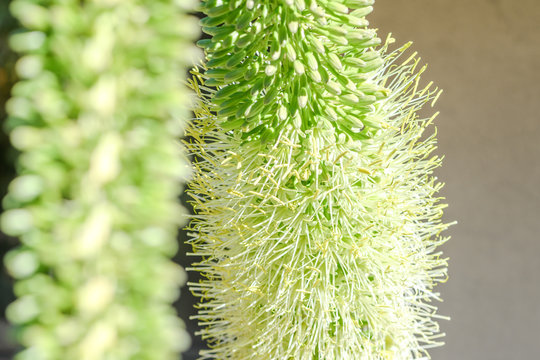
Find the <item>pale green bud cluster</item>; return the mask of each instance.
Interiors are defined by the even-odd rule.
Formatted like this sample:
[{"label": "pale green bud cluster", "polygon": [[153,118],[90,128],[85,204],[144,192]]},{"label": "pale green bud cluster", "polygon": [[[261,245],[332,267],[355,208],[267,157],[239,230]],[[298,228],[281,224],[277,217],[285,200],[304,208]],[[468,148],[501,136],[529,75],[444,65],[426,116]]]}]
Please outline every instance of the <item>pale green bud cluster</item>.
[{"label": "pale green bud cluster", "polygon": [[202,282],[190,284],[192,291],[202,299],[197,317],[203,327],[200,335],[210,343],[210,349],[201,351],[201,359],[244,359],[361,360],[426,358],[428,348],[440,345],[436,309],[430,302],[439,297],[432,288],[446,277],[446,261],[435,248],[446,240],[439,235],[448,225],[441,222],[443,206],[435,194],[442,186],[431,173],[441,160],[429,154],[435,149],[435,137],[421,135],[434,118],[422,118],[416,113],[424,103],[437,98],[439,91],[419,87],[418,58],[400,59],[408,45],[389,53],[390,38],[383,46],[364,17],[372,11],[373,0],[206,0],[201,7],[207,16],[201,21],[204,31],[213,37],[198,43],[207,53],[206,71],[194,71],[192,86],[202,99],[195,121],[188,128],[188,146],[194,156],[195,178],[189,188],[196,214],[191,225],[194,254],[204,259],[193,267],[206,277]]},{"label": "pale green bud cluster", "polygon": [[198,45],[206,49],[208,56],[207,86],[223,87],[213,97],[214,108],[222,118],[221,125],[225,130],[241,128],[247,140],[274,140],[276,135],[286,126],[290,124],[303,131],[319,124],[347,134],[354,139],[367,138],[369,129],[362,133],[367,109],[378,100],[387,97],[386,89],[367,83],[367,73],[383,65],[379,53],[372,48],[382,42],[368,26],[364,17],[372,11],[373,0],[349,1],[342,3],[335,1],[308,1],[300,0],[287,2],[227,1],[217,5],[219,1],[207,1],[204,6],[208,15],[202,22],[203,28],[213,38],[199,41]]},{"label": "pale green bud cluster", "polygon": [[185,15],[195,7],[194,1],[121,0],[13,0],[10,9],[25,28],[11,37],[11,47],[22,55],[15,67],[21,80],[13,87],[13,97],[7,102],[9,135],[13,146],[21,152],[17,165],[19,176],[10,185],[3,204],[8,210],[1,216],[1,228],[7,234],[20,237],[22,245],[4,258],[7,269],[17,280],[14,290],[18,299],[7,308],[7,318],[18,327],[18,339],[25,348],[16,359],[108,360],[133,359],[174,359],[189,346],[189,339],[171,304],[179,295],[179,286],[186,280],[184,270],[169,259],[177,252],[176,233],[185,211],[178,203],[180,184],[189,174],[182,148],[177,139],[184,131],[189,94],[182,84],[186,67],[192,63],[197,51],[191,43],[198,35],[196,20]]}]

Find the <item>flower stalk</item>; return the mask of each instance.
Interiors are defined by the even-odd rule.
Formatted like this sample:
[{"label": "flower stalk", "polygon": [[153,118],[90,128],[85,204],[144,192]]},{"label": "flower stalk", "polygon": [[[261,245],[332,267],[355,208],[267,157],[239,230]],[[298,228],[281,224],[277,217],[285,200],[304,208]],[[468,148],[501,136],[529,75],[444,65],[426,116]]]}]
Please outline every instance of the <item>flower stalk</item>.
[{"label": "flower stalk", "polygon": [[441,222],[443,207],[436,194],[442,186],[432,174],[442,160],[431,153],[436,147],[435,134],[422,135],[437,115],[425,118],[417,113],[425,103],[435,102],[441,91],[419,83],[423,68],[414,54],[405,60],[403,55],[410,44],[390,52],[391,38],[382,43],[365,18],[372,10],[373,0],[204,0],[203,31],[212,36],[198,43],[206,52],[205,71],[194,70],[192,85],[201,100],[194,122],[187,129],[189,149],[194,156],[194,179],[189,188],[196,214],[190,226],[194,254],[204,258],[194,266],[206,279],[189,287],[201,300],[197,317],[204,329],[200,333],[211,348],[200,352],[201,359],[420,359],[428,356],[427,349],[441,344],[436,309],[431,300],[440,299],[433,286],[446,279],[447,262],[436,248],[448,239],[439,234],[449,226]]},{"label": "flower stalk", "polygon": [[22,244],[5,257],[6,268],[17,281],[14,288],[17,300],[6,309],[7,317],[17,328],[18,339],[25,348],[16,359],[174,359],[189,346],[189,338],[171,303],[179,296],[178,288],[186,280],[184,270],[169,259],[177,252],[176,233],[186,211],[177,203],[181,183],[188,175],[188,167],[178,137],[182,135],[187,115],[188,92],[182,84],[186,67],[193,62],[194,48],[190,41],[199,35],[197,23],[186,14],[195,6],[193,1],[170,2],[158,1],[52,1],[14,0],[9,8],[25,28],[11,37],[11,47],[22,55],[15,67],[20,78],[7,105],[10,118],[7,125],[12,145],[21,152],[17,166],[19,175],[10,185],[4,204],[8,210],[1,217],[2,230],[7,234],[20,237]]}]

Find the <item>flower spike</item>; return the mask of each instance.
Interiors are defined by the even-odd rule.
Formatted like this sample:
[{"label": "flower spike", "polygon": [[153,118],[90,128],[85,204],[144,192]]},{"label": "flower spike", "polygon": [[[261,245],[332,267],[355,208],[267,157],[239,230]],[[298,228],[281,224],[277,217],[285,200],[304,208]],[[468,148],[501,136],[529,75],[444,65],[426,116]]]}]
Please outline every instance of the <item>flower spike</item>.
[{"label": "flower spike", "polygon": [[448,225],[441,222],[443,206],[436,195],[441,186],[432,174],[441,161],[431,154],[435,147],[435,136],[422,136],[431,121],[416,114],[422,105],[438,97],[439,90],[420,86],[419,77],[423,70],[415,57],[403,62],[402,57],[410,43],[395,51],[387,50],[392,39],[382,42],[364,17],[372,11],[373,0],[210,0],[203,2],[203,30],[212,37],[198,43],[207,53],[206,71],[193,70],[192,86],[201,100],[186,143],[194,157],[195,175],[189,190],[196,214],[190,226],[194,253],[204,259],[193,266],[204,275],[205,281],[190,284],[192,291],[202,299],[197,317],[204,329],[199,334],[209,342],[210,349],[201,351],[201,359],[287,359],[326,360],[425,359],[429,347],[440,345],[436,309],[430,302],[439,298],[433,287],[446,278],[446,261],[435,249],[447,239],[439,235]]},{"label": "flower spike", "polygon": [[7,125],[12,143],[21,153],[18,162],[19,176],[11,184],[3,203],[8,210],[1,217],[2,230],[7,234],[20,237],[22,245],[5,256],[6,268],[16,280],[14,291],[18,299],[7,307],[6,316],[17,328],[18,339],[25,348],[15,359],[49,360],[68,359],[90,360],[174,359],[190,345],[189,337],[171,304],[178,296],[178,289],[186,279],[184,270],[170,260],[177,250],[176,234],[185,217],[185,210],[178,203],[181,184],[188,176],[187,160],[178,140],[188,116],[188,93],[183,83],[186,66],[192,66],[197,49],[190,42],[199,35],[196,20],[186,15],[194,9],[195,1],[122,0],[116,1],[12,0],[9,9],[25,28],[11,37],[11,47],[22,55],[16,67],[20,80],[13,88],[13,96],[6,105],[10,116]]}]

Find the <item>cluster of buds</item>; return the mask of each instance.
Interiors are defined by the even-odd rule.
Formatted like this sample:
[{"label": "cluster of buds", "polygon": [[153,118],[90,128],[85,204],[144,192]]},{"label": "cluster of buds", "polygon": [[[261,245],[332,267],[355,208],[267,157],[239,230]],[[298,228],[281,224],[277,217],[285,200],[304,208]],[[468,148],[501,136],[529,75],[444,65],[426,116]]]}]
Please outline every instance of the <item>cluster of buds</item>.
[{"label": "cluster of buds", "polygon": [[88,360],[111,359],[172,359],[189,346],[189,338],[171,305],[178,295],[179,287],[185,280],[184,270],[169,259],[177,250],[176,234],[185,212],[178,202],[182,182],[188,175],[188,166],[179,141],[188,115],[188,92],[184,85],[186,67],[192,64],[197,51],[192,42],[198,35],[197,21],[187,15],[196,5],[194,1],[114,0],[77,1],[43,0],[13,0],[10,10],[25,28],[10,38],[11,47],[22,55],[15,67],[20,80],[13,88],[13,95],[6,105],[9,115],[7,126],[12,145],[21,152],[17,166],[19,176],[11,184],[3,205],[8,209],[1,217],[2,230],[7,234],[20,237],[22,245],[5,257],[6,268],[17,281],[14,288],[17,300],[7,307],[7,318],[18,327],[18,339],[26,349],[18,354],[18,359],[75,359]]}]

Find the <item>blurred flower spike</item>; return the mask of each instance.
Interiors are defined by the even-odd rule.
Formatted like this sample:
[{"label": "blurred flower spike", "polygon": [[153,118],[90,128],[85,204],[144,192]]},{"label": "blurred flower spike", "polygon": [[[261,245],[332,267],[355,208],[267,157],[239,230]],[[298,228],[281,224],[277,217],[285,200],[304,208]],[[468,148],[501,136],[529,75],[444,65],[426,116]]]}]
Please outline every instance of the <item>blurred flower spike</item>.
[{"label": "blurred flower spike", "polygon": [[177,252],[176,233],[185,218],[185,211],[178,202],[182,182],[190,175],[187,160],[180,142],[189,113],[190,93],[184,86],[186,68],[195,62],[200,52],[191,44],[199,34],[197,19],[187,15],[196,5],[196,1],[102,0],[97,1],[13,0],[9,9],[23,27],[10,37],[10,47],[21,55],[15,67],[19,79],[6,106],[9,116],[7,127],[12,145],[21,152],[17,164],[18,177],[9,185],[9,192],[3,201],[6,210],[0,219],[2,230],[9,235],[20,237],[21,245],[4,258],[10,274],[17,280],[14,289],[17,299],[6,310],[7,318],[18,327],[17,336],[24,349],[16,359],[80,359],[84,360],[115,359],[176,359],[179,353],[189,347],[190,339],[171,304],[179,296],[179,287],[187,280],[184,270],[169,259]]}]

